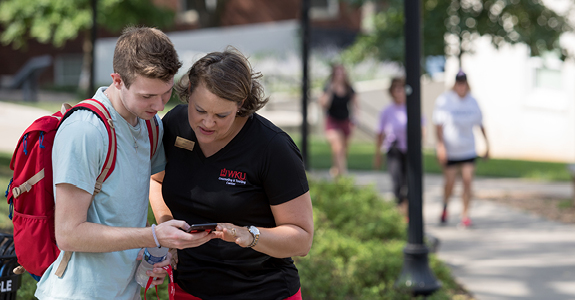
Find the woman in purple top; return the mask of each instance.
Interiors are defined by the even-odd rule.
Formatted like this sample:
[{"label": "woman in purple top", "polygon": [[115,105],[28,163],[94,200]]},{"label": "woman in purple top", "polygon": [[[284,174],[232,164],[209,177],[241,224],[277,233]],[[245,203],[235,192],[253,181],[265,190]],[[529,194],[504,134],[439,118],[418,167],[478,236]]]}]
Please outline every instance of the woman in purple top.
[{"label": "woman in purple top", "polygon": [[[407,216],[407,110],[405,106],[405,79],[401,77],[396,77],[391,80],[389,88],[389,93],[393,102],[382,111],[379,115],[379,123],[377,129],[377,136],[375,144],[375,154],[373,167],[377,170],[381,167],[381,150],[386,150],[387,169],[393,182],[393,193],[400,209],[403,214]],[[421,121],[422,125],[421,131],[422,137],[425,135],[424,121],[422,117]]]},{"label": "woman in purple top", "polygon": [[379,169],[381,165],[382,149],[387,151],[386,158],[387,168],[392,178],[393,184],[393,191],[398,205],[404,214],[407,210],[407,178],[406,174],[407,168],[407,121],[406,104],[405,82],[403,78],[397,77],[392,79],[389,90],[393,103],[388,106],[380,113],[377,131],[376,148],[374,159],[374,168]]}]

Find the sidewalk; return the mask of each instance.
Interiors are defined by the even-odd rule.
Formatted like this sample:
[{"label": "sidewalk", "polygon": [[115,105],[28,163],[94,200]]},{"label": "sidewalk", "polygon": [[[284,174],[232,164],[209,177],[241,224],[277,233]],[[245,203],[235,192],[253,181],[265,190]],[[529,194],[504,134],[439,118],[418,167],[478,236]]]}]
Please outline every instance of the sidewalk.
[{"label": "sidewalk", "polygon": [[33,121],[42,116],[51,114],[52,113],[44,110],[32,107],[28,107],[0,101],[0,152],[13,153],[17,143],[24,131]]},{"label": "sidewalk", "polygon": [[[458,229],[456,225],[459,221],[459,214],[461,210],[461,201],[459,197],[452,197],[449,208],[449,223],[444,226],[439,225],[439,218],[442,207],[442,175],[425,175],[424,177],[424,231],[440,239],[438,257],[449,265],[456,279],[479,300],[536,299],[571,300],[575,299],[575,226],[549,221],[528,213],[485,200],[472,200],[470,211],[474,226],[470,229]],[[476,178],[474,185],[475,191],[490,192],[502,192],[515,190],[570,198],[572,191],[571,183],[546,183],[517,179]],[[358,185],[373,184],[384,195],[391,196],[391,182],[386,172],[352,172]],[[455,189],[454,194],[461,195],[459,184]]]}]

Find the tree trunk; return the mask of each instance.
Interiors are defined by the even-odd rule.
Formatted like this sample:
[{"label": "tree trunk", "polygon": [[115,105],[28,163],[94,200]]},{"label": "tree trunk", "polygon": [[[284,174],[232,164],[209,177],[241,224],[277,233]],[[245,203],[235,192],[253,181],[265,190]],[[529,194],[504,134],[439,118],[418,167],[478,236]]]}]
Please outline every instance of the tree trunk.
[{"label": "tree trunk", "polygon": [[90,81],[92,55],[91,57],[92,50],[91,52],[93,46],[89,34],[85,33],[84,35],[83,48],[83,60],[78,89],[82,94],[87,94],[86,98],[89,98],[93,96],[92,93],[94,91],[89,91]]}]

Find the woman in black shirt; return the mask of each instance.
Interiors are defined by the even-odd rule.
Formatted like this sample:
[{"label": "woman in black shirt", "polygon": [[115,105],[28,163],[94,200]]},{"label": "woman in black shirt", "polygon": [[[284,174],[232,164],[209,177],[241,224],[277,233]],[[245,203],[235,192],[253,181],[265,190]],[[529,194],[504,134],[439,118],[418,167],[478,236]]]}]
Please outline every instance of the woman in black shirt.
[{"label": "woman in black shirt", "polygon": [[[307,180],[299,150],[288,135],[269,121],[255,113],[268,101],[263,96],[263,88],[257,80],[261,75],[253,72],[247,59],[234,48],[221,52],[210,53],[195,63],[176,87],[179,97],[187,103],[176,107],[163,117],[165,133],[163,138],[167,161],[165,171],[152,176],[150,199],[157,222],[163,222],[175,218],[194,224],[216,222],[218,226],[208,242],[200,246],[177,251],[178,261],[175,273],[176,299],[249,299],[292,300],[301,299],[299,276],[291,256],[304,256],[310,251],[313,235],[312,207]],[[207,233],[192,233],[203,239]]]},{"label": "woman in black shirt", "polygon": [[358,112],[358,102],[356,94],[350,83],[343,65],[333,65],[330,77],[323,94],[319,97],[319,103],[326,112],[326,123],[325,128],[326,132],[326,136],[330,144],[332,152],[332,167],[330,170],[330,174],[335,177],[347,173],[347,151],[353,123],[352,113]]}]

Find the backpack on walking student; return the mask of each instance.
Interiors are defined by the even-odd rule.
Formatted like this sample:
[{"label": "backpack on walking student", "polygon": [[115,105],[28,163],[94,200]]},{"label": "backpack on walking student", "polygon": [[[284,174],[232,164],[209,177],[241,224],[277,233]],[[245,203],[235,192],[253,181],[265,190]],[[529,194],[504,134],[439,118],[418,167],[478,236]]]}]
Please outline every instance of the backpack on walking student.
[{"label": "backpack on walking student", "polygon": [[[101,119],[107,130],[109,139],[107,155],[101,172],[97,178],[93,198],[101,189],[103,183],[114,170],[116,159],[116,134],[110,113],[101,102],[93,99],[87,99],[72,107],[66,103],[62,105],[62,110],[50,115],[41,117],[33,122],[25,131],[18,142],[10,163],[10,169],[14,171],[13,177],[8,186],[6,193],[7,200],[10,207],[10,217],[13,222],[15,251],[19,264],[38,281],[45,271],[57,258],[60,252],[56,244],[54,219],[55,203],[53,188],[52,161],[52,148],[57,130],[61,123],[76,110],[84,110],[91,111]],[[159,128],[157,116],[154,116],[153,121],[146,121],[151,148],[150,158],[156,152],[158,144]],[[70,251],[65,255],[56,272],[57,276],[62,276],[71,255]],[[21,268],[14,273],[23,273]]]}]

